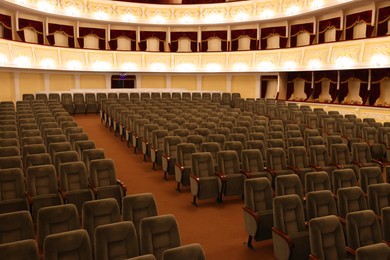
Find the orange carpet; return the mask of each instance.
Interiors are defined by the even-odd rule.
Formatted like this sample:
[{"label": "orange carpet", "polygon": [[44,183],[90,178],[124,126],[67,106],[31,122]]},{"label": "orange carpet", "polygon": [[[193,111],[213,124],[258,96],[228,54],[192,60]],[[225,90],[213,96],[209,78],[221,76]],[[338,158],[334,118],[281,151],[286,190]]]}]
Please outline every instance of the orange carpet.
[{"label": "orange carpet", "polygon": [[253,242],[254,250],[249,250],[244,244],[247,240],[247,235],[244,228],[243,212],[242,207],[244,203],[242,199],[237,197],[225,198],[223,203],[218,203],[214,200],[204,200],[198,201],[198,208],[192,204],[192,196],[188,187],[184,188],[181,193],[176,191],[176,182],[172,176],[165,182],[161,169],[153,170],[151,162],[144,162],[142,153],[134,154],[133,148],[128,148],[126,142],[121,142],[119,136],[115,137],[113,132],[100,123],[99,117],[95,115],[82,116],[78,114],[75,119],[88,135],[90,139],[95,141],[97,147],[105,149],[106,157],[111,158],[116,162],[117,177],[127,185],[127,194],[134,194],[146,192],[152,192],[156,199],[159,214],[174,214],[178,222],[182,245],[197,242],[203,246],[207,259],[213,260],[222,259],[226,260],[251,259],[275,259],[273,253],[272,240]]}]

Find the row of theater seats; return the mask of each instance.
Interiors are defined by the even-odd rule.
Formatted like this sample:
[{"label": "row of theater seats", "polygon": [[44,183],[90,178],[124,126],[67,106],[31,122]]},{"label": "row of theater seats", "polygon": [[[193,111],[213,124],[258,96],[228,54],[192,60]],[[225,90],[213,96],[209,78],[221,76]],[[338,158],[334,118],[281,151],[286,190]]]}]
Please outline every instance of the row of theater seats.
[{"label": "row of theater seats", "polygon": [[142,101],[152,99],[199,100],[206,100],[231,106],[235,104],[242,103],[234,101],[241,98],[239,93],[199,92],[147,92],[111,92],[107,93],[103,92],[95,93],[91,92],[87,93],[75,93],[65,92],[63,93],[39,93],[33,94],[29,93],[23,94],[22,99],[26,101],[40,100],[44,101],[51,100],[59,102],[69,114],[82,114],[95,113],[100,109],[101,99],[118,99],[126,101]]},{"label": "row of theater seats", "polygon": [[44,207],[38,213],[35,233],[33,221],[29,212],[22,211],[0,214],[0,255],[2,259],[11,255],[15,259],[40,259],[38,255],[42,255],[44,260],[61,259],[94,259],[98,260],[115,259],[188,259],[201,260],[206,258],[200,244],[181,245],[179,228],[176,219],[172,214],[158,215],[156,201],[151,192],[124,196],[122,203],[122,215],[116,199],[110,198],[84,202],[82,210],[82,222],[80,226],[80,218],[75,204],[69,204]]},{"label": "row of theater seats", "polygon": [[[146,228],[150,233],[144,236],[144,247],[141,242],[134,244],[134,238],[139,237],[140,223],[146,212],[148,217],[157,216],[156,202],[152,194],[126,196],[125,186],[117,180],[113,161],[105,157],[103,149],[97,149],[95,144],[56,100],[39,101],[18,101],[16,106],[11,102],[1,102],[0,151],[0,191],[1,195],[0,206],[0,245],[3,256],[16,254],[22,258],[34,259],[38,248],[44,259],[55,259],[65,251],[69,251],[65,255],[71,259],[76,254],[80,254],[83,259],[91,259],[94,247],[95,227],[102,225],[122,221],[121,211],[126,223],[110,227],[100,233],[99,256],[95,255],[95,259],[111,259],[117,256],[130,257],[149,254],[148,259],[161,259],[165,249],[181,246],[176,221],[173,216],[162,217],[148,223]],[[166,260],[179,256],[200,256],[192,259],[204,259],[204,252],[199,244],[184,246],[166,254]],[[153,245],[154,228],[158,229],[158,233],[166,233],[175,239],[163,240]],[[72,231],[80,228],[80,221],[85,231]],[[33,239],[37,235],[37,243],[27,239]],[[127,243],[124,247],[117,246],[123,242]],[[38,233],[34,233],[34,224]],[[50,238],[46,245],[46,236]],[[64,246],[62,242],[68,242]]]},{"label": "row of theater seats", "polygon": [[[368,208],[364,193],[360,188],[355,186],[338,189],[337,197],[328,189],[318,189],[308,193],[305,200],[293,192],[289,194],[273,194],[271,184],[267,178],[253,178],[245,181],[245,202],[244,211],[245,229],[249,235],[248,246],[252,248],[251,239],[260,240],[272,239],[275,256],[279,259],[307,259],[309,255],[311,259],[388,259],[390,255],[390,225],[390,207],[388,203],[377,213]],[[371,192],[382,193],[383,197],[379,199],[377,203],[389,196],[390,190],[390,184],[373,184],[369,186]],[[294,175],[277,177],[277,183],[283,178],[293,178]]]},{"label": "row of theater seats", "polygon": [[[178,184],[190,185],[194,199],[217,198],[220,202],[223,195],[242,195],[249,196],[243,183],[256,177],[267,177],[270,185],[279,195],[296,194],[302,203],[306,200],[304,195],[320,189],[328,190],[332,201],[339,192],[343,198],[338,200],[340,213],[345,219],[349,211],[368,209],[364,193],[369,191],[370,208],[379,214],[382,208],[389,205],[390,184],[384,182],[381,169],[386,168],[388,183],[390,179],[386,158],[386,151],[389,147],[387,142],[378,142],[378,131],[382,134],[382,140],[388,140],[389,127],[368,119],[360,120],[350,115],[342,116],[337,113],[327,113],[322,110],[312,111],[307,107],[297,108],[293,106],[288,107],[284,104],[264,104],[266,108],[277,108],[277,116],[284,110],[289,110],[290,118],[286,121],[279,119],[271,119],[268,113],[260,115],[234,108],[226,107],[206,102],[197,102],[171,105],[169,101],[164,104],[151,102],[131,104],[119,101],[102,101],[102,120],[116,132],[122,135],[134,146],[135,150],[142,149],[146,157],[150,157],[154,164],[158,164],[158,154],[160,150],[162,168],[167,173],[175,174]],[[246,224],[253,229],[247,228],[249,235],[249,247],[254,236],[266,236],[252,227],[262,224],[256,210],[251,210],[247,204],[244,208]],[[272,201],[261,203],[252,197],[252,203],[262,209],[272,205]],[[363,207],[350,206],[344,202],[356,199],[357,195]],[[350,139],[343,131],[351,122],[354,126]],[[325,215],[333,214],[320,205],[314,211],[325,212]],[[230,141],[241,129],[239,141]],[[285,245],[275,246],[274,252],[280,252]],[[237,150],[230,146],[230,142],[237,142]],[[322,197],[320,204],[331,203]],[[368,130],[374,130],[374,136],[367,135]],[[277,255],[282,259],[289,259],[288,255]],[[372,156],[384,161],[370,161]],[[347,187],[361,185],[354,190]],[[219,142],[215,142],[216,136],[221,137]],[[286,150],[289,163],[287,168],[286,157]],[[148,132],[153,124],[155,130]],[[238,130],[237,125],[246,126]],[[149,145],[149,154],[146,145]],[[311,166],[308,162],[310,157]],[[309,251],[303,253],[308,255]]]}]

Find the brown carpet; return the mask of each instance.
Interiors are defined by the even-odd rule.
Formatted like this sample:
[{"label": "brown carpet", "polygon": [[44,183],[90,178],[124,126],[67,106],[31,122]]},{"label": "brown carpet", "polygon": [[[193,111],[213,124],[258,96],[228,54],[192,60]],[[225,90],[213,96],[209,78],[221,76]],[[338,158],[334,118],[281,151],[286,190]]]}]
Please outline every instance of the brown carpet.
[{"label": "brown carpet", "polygon": [[163,180],[163,172],[159,169],[153,171],[151,162],[144,162],[142,153],[134,154],[133,149],[127,147],[126,142],[121,142],[119,136],[115,137],[113,133],[101,123],[98,116],[94,115],[83,116],[77,115],[75,119],[88,135],[90,139],[95,141],[97,147],[105,149],[106,157],[112,158],[115,162],[117,173],[117,177],[127,185],[127,194],[134,194],[146,192],[152,192],[156,198],[159,214],[174,214],[178,222],[182,245],[198,242],[203,246],[207,259],[230,259],[234,260],[243,259],[275,259],[273,253],[272,240],[253,242],[254,250],[249,250],[244,244],[247,240],[247,235],[244,228],[243,212],[242,207],[244,203],[242,199],[237,197],[225,198],[223,203],[218,203],[214,200],[204,200],[198,201],[198,208],[192,204],[192,196],[188,187],[184,188],[181,193],[176,191],[176,183],[172,175],[168,181]]}]

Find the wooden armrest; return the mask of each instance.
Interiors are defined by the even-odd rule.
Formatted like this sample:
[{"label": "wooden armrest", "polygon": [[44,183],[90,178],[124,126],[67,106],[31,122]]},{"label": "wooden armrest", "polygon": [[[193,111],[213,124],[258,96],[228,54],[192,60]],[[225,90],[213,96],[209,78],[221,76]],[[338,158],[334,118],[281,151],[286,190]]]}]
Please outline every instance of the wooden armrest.
[{"label": "wooden armrest", "polygon": [[294,166],[287,166],[287,169],[289,169],[293,171],[295,172],[293,173],[299,174],[299,170],[298,167]]},{"label": "wooden armrest", "polygon": [[317,165],[311,165],[309,166],[317,171],[322,171],[322,167]]},{"label": "wooden armrest", "polygon": [[276,177],[273,169],[267,168],[266,171],[270,173],[273,177]]},{"label": "wooden armrest", "polygon": [[259,223],[260,222],[260,218],[258,214],[248,207],[246,206],[241,207],[243,208],[243,210],[253,217],[255,219],[256,223]]},{"label": "wooden armrest", "polygon": [[288,244],[291,249],[293,245],[290,237],[282,231],[275,227],[272,227],[272,231],[284,239]]},{"label": "wooden armrest", "polygon": [[342,218],[343,217],[338,217],[340,222],[342,225],[346,225],[346,219]]},{"label": "wooden armrest", "polygon": [[97,194],[97,190],[96,187],[95,187],[90,184],[89,185],[90,189],[92,190],[96,198]]},{"label": "wooden armrest", "polygon": [[59,187],[58,191],[65,202],[67,199],[67,192],[65,191],[60,188]]},{"label": "wooden armrest", "polygon": [[319,260],[319,258],[314,255],[310,254],[309,256],[309,260]]},{"label": "wooden armrest", "polygon": [[127,188],[125,184],[121,180],[117,179],[116,181],[118,185],[120,185],[122,187],[124,194],[125,195],[127,191]]},{"label": "wooden armrest", "polygon": [[387,240],[382,240],[383,244],[384,242],[389,248],[390,246],[390,242],[386,241]]},{"label": "wooden armrest", "polygon": [[165,159],[169,161],[170,160],[170,156],[167,155],[163,153],[160,155],[165,158]]},{"label": "wooden armrest", "polygon": [[354,255],[356,255],[356,251],[353,249],[349,247],[346,247],[346,251],[348,255],[356,256]]},{"label": "wooden armrest", "polygon": [[240,169],[240,173],[242,173],[245,177],[246,178],[248,179],[251,178],[250,172],[242,170],[243,169]]},{"label": "wooden armrest", "polygon": [[25,195],[30,206],[33,204],[32,196],[27,192],[26,191]]},{"label": "wooden armrest", "polygon": [[339,169],[343,169],[345,168],[341,165],[332,163],[329,165],[337,167]]},{"label": "wooden armrest", "polygon": [[145,139],[141,139],[143,140],[141,141],[147,145],[150,143]]},{"label": "wooden armrest", "polygon": [[221,173],[215,173],[215,175],[216,175],[220,178],[223,183],[227,181],[227,178],[225,174]]},{"label": "wooden armrest", "polygon": [[195,181],[199,183],[200,180],[199,177],[196,176],[190,173],[189,176],[191,178],[195,180],[197,180]]},{"label": "wooden armrest", "polygon": [[183,172],[184,171],[184,167],[179,164],[180,163],[175,163],[175,167],[177,167]]},{"label": "wooden armrest", "polygon": [[352,161],[352,164],[354,164],[358,166],[360,168],[364,166],[360,163],[355,161]]}]

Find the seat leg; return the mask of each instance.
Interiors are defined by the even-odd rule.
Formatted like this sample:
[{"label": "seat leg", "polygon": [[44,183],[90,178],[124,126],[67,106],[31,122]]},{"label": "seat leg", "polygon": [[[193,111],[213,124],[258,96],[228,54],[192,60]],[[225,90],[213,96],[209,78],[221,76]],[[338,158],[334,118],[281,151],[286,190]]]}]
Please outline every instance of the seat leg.
[{"label": "seat leg", "polygon": [[181,192],[180,185],[180,181],[179,183],[178,181],[176,190],[179,192]]},{"label": "seat leg", "polygon": [[249,235],[247,243],[247,247],[252,250],[254,249],[252,243],[252,236]]},{"label": "seat leg", "polygon": [[198,206],[196,202],[196,196],[194,194],[193,199],[193,205]]},{"label": "seat leg", "polygon": [[167,181],[167,171],[165,171],[164,174],[164,180]]}]

